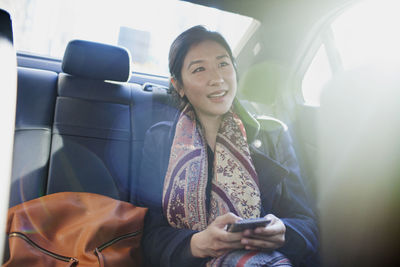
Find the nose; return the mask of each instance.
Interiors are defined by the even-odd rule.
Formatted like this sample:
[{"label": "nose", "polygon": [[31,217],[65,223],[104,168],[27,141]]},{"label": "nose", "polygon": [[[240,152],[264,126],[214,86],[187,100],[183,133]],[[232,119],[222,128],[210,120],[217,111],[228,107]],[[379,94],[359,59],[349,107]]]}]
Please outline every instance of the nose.
[{"label": "nose", "polygon": [[218,68],[217,69],[213,69],[210,71],[209,84],[211,86],[216,86],[221,85],[224,81],[223,77],[220,72]]}]

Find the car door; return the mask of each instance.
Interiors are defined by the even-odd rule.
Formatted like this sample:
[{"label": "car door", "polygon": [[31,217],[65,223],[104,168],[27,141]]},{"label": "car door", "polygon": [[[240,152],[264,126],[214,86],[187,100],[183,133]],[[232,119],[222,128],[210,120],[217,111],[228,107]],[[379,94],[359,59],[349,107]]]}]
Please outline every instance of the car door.
[{"label": "car door", "polygon": [[[2,184],[0,194],[1,198],[0,215],[0,229],[5,229],[6,218],[8,206],[10,180],[12,156],[13,138],[14,133],[15,117],[10,115],[14,114],[16,106],[17,81],[16,56],[13,46],[13,35],[12,24],[10,16],[5,10],[0,9],[0,81],[2,90],[0,92],[0,106],[1,110],[0,115],[0,123],[2,126],[2,136],[0,140],[0,147],[2,147],[0,154],[1,163],[0,168],[0,177],[2,177]],[[3,258],[4,242],[1,242],[0,247],[0,258]],[[4,232],[0,231],[0,238],[4,240]]]}]

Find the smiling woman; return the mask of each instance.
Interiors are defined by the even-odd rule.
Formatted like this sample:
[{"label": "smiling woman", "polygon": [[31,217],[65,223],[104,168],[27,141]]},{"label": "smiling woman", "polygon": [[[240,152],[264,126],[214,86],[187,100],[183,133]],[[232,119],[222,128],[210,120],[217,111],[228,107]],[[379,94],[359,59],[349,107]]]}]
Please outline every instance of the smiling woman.
[{"label": "smiling woman", "polygon": [[[232,52],[224,38],[217,32],[210,31],[201,26],[195,26],[181,33],[172,44],[169,54],[172,90],[176,91],[183,103],[173,120],[157,123],[148,130],[143,150],[143,157],[138,186],[138,203],[150,209],[145,220],[143,242],[145,257],[149,266],[204,266],[239,266],[240,262],[246,261],[249,266],[289,266],[314,262],[316,258],[318,232],[314,215],[293,154],[282,128],[276,133],[269,133],[258,126],[257,136],[247,136],[246,131],[251,131],[249,121],[238,115],[238,101],[234,102],[237,89],[237,79]],[[263,217],[271,222],[267,226],[235,233],[225,231],[226,224],[234,224],[237,220]],[[253,142],[255,138],[262,144],[255,148]],[[277,142],[273,141],[276,134],[280,136]],[[153,255],[164,255],[160,259]],[[286,188],[284,192],[279,187]]]}]

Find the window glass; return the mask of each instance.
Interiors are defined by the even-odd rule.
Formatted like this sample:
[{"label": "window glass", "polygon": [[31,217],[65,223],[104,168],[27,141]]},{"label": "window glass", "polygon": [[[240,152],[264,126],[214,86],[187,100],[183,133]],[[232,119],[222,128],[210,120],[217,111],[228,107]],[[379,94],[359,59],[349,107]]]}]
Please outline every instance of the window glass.
[{"label": "window glass", "polygon": [[[397,32],[400,24],[400,16],[397,14],[400,9],[400,2],[396,0],[385,0],[379,1],[372,0],[368,1],[361,1],[335,19],[331,25],[333,36],[334,45],[329,46],[338,51],[328,51],[332,54],[338,54],[340,58],[341,64],[340,68],[344,70],[349,70],[361,67],[367,67],[372,66],[375,68],[390,69],[400,63],[400,36]],[[331,73],[329,65],[335,64],[328,61],[327,53],[322,46],[316,55],[311,64],[304,77],[302,87],[303,96],[306,104],[315,105],[319,105],[319,99],[323,86],[331,77]]]},{"label": "window glass", "polygon": [[398,28],[400,24],[400,17],[398,13],[400,9],[400,4],[398,0],[383,0],[381,1],[364,1],[360,3],[341,15],[332,25],[335,41],[345,70],[353,69],[362,66],[381,64],[387,65],[400,60],[400,36],[398,33]]},{"label": "window glass", "polygon": [[234,51],[254,20],[248,17],[177,0],[119,0],[109,1],[85,0],[1,0],[0,6],[8,10],[12,14],[15,34],[15,45],[17,50],[61,59],[67,44],[71,39],[81,39],[125,46],[131,52],[134,71],[161,75],[168,75],[168,53],[170,44],[177,35],[189,27],[199,24],[203,25],[212,30],[220,31],[226,38]]},{"label": "window glass", "polygon": [[309,105],[318,106],[320,102],[320,97],[321,91],[325,83],[332,77],[332,73],[326,52],[325,45],[322,44],[319,49],[312,61],[303,79],[302,84],[302,88],[303,96],[305,104]]}]

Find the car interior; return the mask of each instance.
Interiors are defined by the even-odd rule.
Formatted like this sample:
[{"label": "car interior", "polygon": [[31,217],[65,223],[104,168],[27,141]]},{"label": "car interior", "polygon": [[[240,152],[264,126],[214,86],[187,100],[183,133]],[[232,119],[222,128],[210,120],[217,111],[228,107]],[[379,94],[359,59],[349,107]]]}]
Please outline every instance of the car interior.
[{"label": "car interior", "polygon": [[[254,0],[250,1],[200,0],[177,1],[253,18],[235,50],[239,77],[238,98],[250,116],[260,121],[262,127],[267,130],[282,126],[290,134],[303,176],[310,190],[316,210],[320,217],[322,266],[373,266],[392,265],[399,248],[400,226],[398,151],[400,124],[398,113],[399,88],[398,65],[400,58],[397,46],[400,42],[394,29],[399,21],[394,14],[396,2],[388,0],[380,2],[357,0]],[[63,55],[59,58],[18,50],[18,40],[14,37],[14,50],[9,51],[1,44],[2,78],[5,69],[15,72],[4,77],[17,77],[16,82],[7,88],[3,77],[1,82],[11,95],[0,97],[12,106],[1,112],[12,118],[10,136],[2,147],[10,158],[9,171],[11,175],[3,187],[5,198],[2,213],[5,222],[7,208],[48,194],[67,191],[96,193],[136,204],[136,192],[143,145],[147,129],[159,121],[172,120],[176,112],[171,102],[168,73],[160,74],[136,70],[133,50],[121,45],[81,38],[65,39]],[[0,9],[8,19],[10,28],[18,24],[9,5],[3,4]],[[351,47],[354,36],[365,36],[360,43],[368,48]],[[11,63],[4,67],[3,50],[13,57],[16,65]],[[372,23],[386,22],[385,26],[373,26],[364,30],[365,20]],[[366,13],[365,17],[354,17],[359,13],[351,11],[364,5],[370,8],[358,9]],[[158,21],[156,13],[148,15],[148,19]],[[380,42],[369,45],[369,39],[379,38]],[[373,48],[380,54],[374,58],[366,57],[373,54]],[[351,16],[357,27],[345,20]],[[358,65],[351,65],[352,60],[359,60]],[[14,27],[14,35],[21,35]],[[372,33],[382,34],[376,38]]]}]

